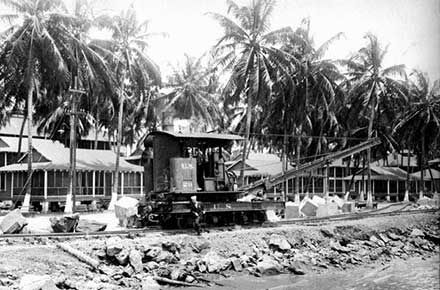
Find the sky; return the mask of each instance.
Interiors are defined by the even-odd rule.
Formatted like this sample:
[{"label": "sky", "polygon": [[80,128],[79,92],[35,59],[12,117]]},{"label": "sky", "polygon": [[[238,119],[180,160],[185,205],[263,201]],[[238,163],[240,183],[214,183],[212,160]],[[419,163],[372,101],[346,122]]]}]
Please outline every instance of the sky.
[{"label": "sky", "polygon": [[[317,46],[339,32],[343,32],[346,36],[332,45],[325,57],[329,58],[342,59],[350,56],[365,44],[364,36],[368,31],[377,35],[381,43],[388,46],[388,53],[385,59],[385,66],[404,64],[410,69],[416,68],[428,73],[431,80],[440,79],[440,0],[278,0],[271,19],[271,30],[287,26],[296,27],[300,24],[302,19],[308,17],[311,21],[311,31]],[[183,62],[185,54],[196,57],[200,56],[212,47],[221,36],[223,31],[219,25],[207,12],[227,13],[227,5],[225,0],[137,0],[133,1],[109,0],[97,0],[95,9],[115,14],[133,4],[140,20],[150,19],[150,32],[166,32],[169,36],[152,38],[148,53],[159,65],[165,76],[178,64]],[[93,36],[101,38],[106,36],[102,33],[95,32]],[[250,0],[237,0],[238,4],[247,4]]]}]

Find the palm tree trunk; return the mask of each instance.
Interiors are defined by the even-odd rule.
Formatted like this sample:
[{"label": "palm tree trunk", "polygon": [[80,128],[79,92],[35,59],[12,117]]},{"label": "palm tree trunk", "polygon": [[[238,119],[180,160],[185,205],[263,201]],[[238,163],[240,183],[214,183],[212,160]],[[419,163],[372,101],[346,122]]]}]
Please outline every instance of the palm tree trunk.
[{"label": "palm tree trunk", "polygon": [[70,153],[69,183],[69,188],[68,193],[66,197],[66,203],[64,213],[70,213],[75,212],[76,197],[77,183],[76,160],[76,129],[77,107],[77,102],[76,95],[78,92],[78,80],[76,75],[72,85],[74,91],[71,92],[71,100],[70,125],[70,139],[69,143]]},{"label": "palm tree trunk", "polygon": [[100,112],[99,105],[98,105],[96,110],[95,125],[95,132],[94,149],[97,150],[98,148],[98,140],[99,124],[99,118]]},{"label": "palm tree trunk", "polygon": [[122,85],[120,98],[119,101],[118,123],[117,141],[116,160],[114,177],[114,181],[111,199],[109,207],[110,210],[113,210],[116,202],[119,188],[119,174],[120,156],[120,152],[122,140],[122,125],[123,111],[124,99],[123,95],[124,85]]},{"label": "palm tree trunk", "polygon": [[18,153],[22,152],[21,151],[22,142],[23,134],[27,118],[28,117],[24,117],[23,120],[20,130],[19,137],[17,152]]},{"label": "palm tree trunk", "polygon": [[[298,134],[297,138],[295,154],[296,154],[296,169],[298,169],[300,164],[300,155],[301,143],[301,139],[299,135]],[[300,184],[300,179],[299,175],[295,177],[295,193],[294,202],[299,204],[300,202],[300,193],[299,188]],[[301,129],[301,126],[300,127]]]},{"label": "palm tree trunk", "polygon": [[428,169],[430,174],[431,184],[432,184],[431,188],[433,189],[434,193],[437,193],[437,186],[433,177],[432,171],[430,166],[428,164]]},{"label": "palm tree trunk", "polygon": [[[368,173],[367,171],[367,206],[368,208],[372,208],[373,204],[372,181],[371,183],[371,148],[368,148],[367,151]],[[370,140],[372,136],[373,125],[375,117],[376,98],[374,92],[374,84],[373,87],[372,92],[373,92],[371,104],[371,111],[369,123],[368,128],[368,140]]]},{"label": "palm tree trunk", "polygon": [[145,110],[146,114],[145,112],[145,118],[144,116],[146,124],[147,124],[148,113],[151,99],[151,93],[149,89],[147,92],[147,102]]},{"label": "palm tree trunk", "polygon": [[30,207],[30,203],[32,188],[32,179],[33,171],[32,167],[33,155],[32,137],[33,132],[32,128],[33,124],[33,95],[34,87],[32,83],[28,90],[27,107],[27,111],[28,133],[28,141],[27,164],[27,177],[25,185],[26,187],[26,192],[22,208],[21,210],[24,212],[28,212]]},{"label": "palm tree trunk", "polygon": [[[349,198],[351,189],[355,183],[355,178],[357,170],[358,171],[360,164],[360,162],[354,162],[355,168],[354,172],[350,181],[347,192],[346,193],[345,199],[348,200]],[[347,171],[349,175],[350,173],[350,160],[347,167]],[[351,158],[350,159],[351,161]]]},{"label": "palm tree trunk", "polygon": [[287,144],[288,140],[287,135],[287,129],[286,122],[284,122],[283,143],[283,154],[282,171],[284,178],[284,183],[283,181],[284,187],[284,197],[283,195],[284,201],[288,202],[287,201],[288,186],[288,182],[286,178],[285,179],[285,174],[287,170],[288,166],[286,165],[288,164],[287,157]]},{"label": "palm tree trunk", "polygon": [[362,157],[362,172],[361,185],[361,189],[359,199],[360,201],[364,201],[365,199],[364,192],[365,194],[365,167],[366,163],[365,158],[365,152]]},{"label": "palm tree trunk", "polygon": [[[407,163],[407,168],[406,185],[404,199],[403,201],[405,202],[409,202],[409,193],[411,185],[410,180],[410,162],[411,154],[409,150],[409,148],[407,148],[408,152]],[[397,195],[397,199],[399,195],[399,193],[398,192]],[[402,153],[402,157],[403,159],[403,155]],[[399,182],[398,180],[397,182]]]},{"label": "palm tree trunk", "polygon": [[247,149],[250,136],[251,118],[252,113],[253,99],[251,93],[249,93],[248,100],[248,105],[246,119],[246,131],[245,138],[243,146],[242,161],[242,166],[240,172],[240,179],[239,177],[240,186],[244,186],[244,174],[245,164],[247,157]]},{"label": "palm tree trunk", "polygon": [[421,156],[420,165],[421,179],[421,183],[419,195],[419,199],[423,198],[424,194],[425,186],[424,178],[425,156],[425,127],[422,132],[421,141]]}]

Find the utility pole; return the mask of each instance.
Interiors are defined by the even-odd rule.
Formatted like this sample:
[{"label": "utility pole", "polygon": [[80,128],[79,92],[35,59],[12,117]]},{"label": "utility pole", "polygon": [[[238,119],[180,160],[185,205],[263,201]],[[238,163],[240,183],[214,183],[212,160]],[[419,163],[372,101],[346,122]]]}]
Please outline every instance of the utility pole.
[{"label": "utility pole", "polygon": [[69,188],[69,191],[66,198],[66,202],[65,213],[71,213],[75,212],[77,182],[76,167],[76,116],[82,114],[81,112],[77,113],[77,97],[85,93],[86,92],[78,89],[78,82],[77,77],[75,77],[74,84],[74,88],[69,90],[71,94],[71,110],[69,114],[70,116],[70,147],[69,145],[70,153]]}]

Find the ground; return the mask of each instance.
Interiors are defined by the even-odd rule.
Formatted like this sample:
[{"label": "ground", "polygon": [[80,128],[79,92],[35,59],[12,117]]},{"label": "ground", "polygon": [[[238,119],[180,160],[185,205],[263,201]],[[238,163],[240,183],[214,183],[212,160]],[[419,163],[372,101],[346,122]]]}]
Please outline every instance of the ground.
[{"label": "ground", "polygon": [[[422,240],[412,235],[413,229],[420,229],[425,232],[425,238],[438,239],[438,212],[430,214],[418,214],[388,217],[378,217],[349,221],[338,221],[323,225],[286,225],[274,227],[245,229],[238,227],[228,230],[216,230],[197,236],[191,233],[179,234],[155,233],[145,233],[132,237],[123,237],[119,240],[121,247],[147,253],[152,248],[166,244],[176,244],[180,250],[174,253],[178,261],[172,261],[167,258],[157,263],[153,261],[144,262],[144,272],[136,274],[127,273],[127,266],[117,266],[112,258],[105,255],[107,237],[95,238],[88,237],[74,240],[62,241],[111,267],[115,271],[120,271],[120,274],[100,274],[55,246],[61,241],[44,238],[12,239],[0,239],[0,290],[2,284],[14,289],[24,275],[28,274],[49,275],[66,289],[141,289],[142,280],[149,274],[170,277],[170,272],[180,270],[188,274],[217,281],[219,277],[234,276],[262,279],[253,276],[261,276],[257,264],[266,257],[270,257],[282,265],[281,273],[293,268],[290,263],[293,263],[308,275],[326,275],[330,273],[350,272],[368,265],[392,263],[396,261],[417,258],[429,259],[439,253],[438,243]],[[213,252],[227,261],[234,259],[249,260],[241,273],[230,268],[218,269],[217,274],[207,273],[197,266],[200,261],[210,264],[204,256]],[[393,244],[381,247],[381,242],[374,239],[378,234],[397,233],[401,242],[401,246]],[[288,250],[274,249],[270,240],[274,237],[280,237],[288,242]],[[81,287],[75,285],[74,281],[81,281]],[[158,265],[150,268],[152,262]]]}]

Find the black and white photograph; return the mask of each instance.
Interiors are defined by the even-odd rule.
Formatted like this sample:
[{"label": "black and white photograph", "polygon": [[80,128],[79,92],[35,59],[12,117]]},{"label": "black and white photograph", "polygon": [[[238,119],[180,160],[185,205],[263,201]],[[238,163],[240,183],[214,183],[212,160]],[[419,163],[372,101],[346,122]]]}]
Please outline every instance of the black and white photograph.
[{"label": "black and white photograph", "polygon": [[440,0],[0,0],[0,290],[357,290],[440,290]]}]

